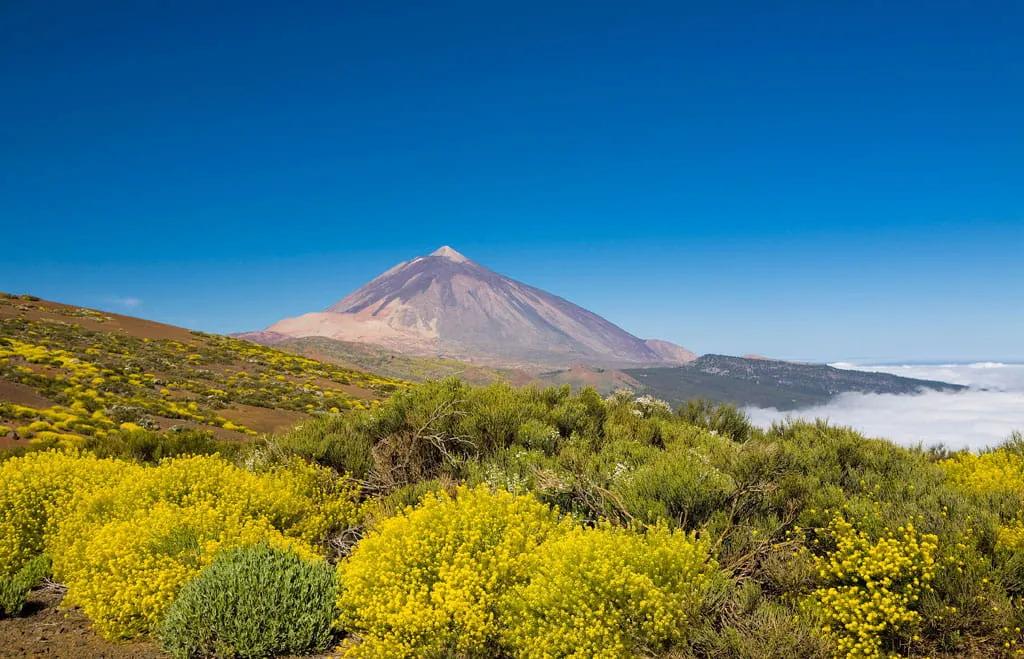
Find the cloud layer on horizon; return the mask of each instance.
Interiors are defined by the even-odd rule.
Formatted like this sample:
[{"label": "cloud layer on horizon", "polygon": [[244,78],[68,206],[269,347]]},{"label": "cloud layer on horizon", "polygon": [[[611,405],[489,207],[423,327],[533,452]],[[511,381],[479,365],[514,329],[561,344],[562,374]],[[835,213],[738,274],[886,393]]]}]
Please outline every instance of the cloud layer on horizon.
[{"label": "cloud layer on horizon", "polygon": [[[1024,431],[1024,364],[981,363],[964,365],[856,366],[857,369],[892,373],[908,377],[942,380],[973,387],[957,393],[929,391],[914,395],[874,394],[849,393],[840,395],[827,404],[790,412],[781,412],[775,409],[749,408],[745,410],[756,425],[764,426],[788,418],[811,420],[821,418],[837,425],[850,426],[870,436],[886,438],[903,445],[931,445],[942,444],[948,447],[977,449],[998,444],[1016,430]],[[854,365],[835,365],[851,369]]]},{"label": "cloud layer on horizon", "polygon": [[940,381],[969,386],[973,388],[1024,392],[1024,364],[1010,364],[999,362],[978,362],[969,364],[907,365],[860,365],[845,363],[832,363],[833,367],[888,373],[904,377]]}]

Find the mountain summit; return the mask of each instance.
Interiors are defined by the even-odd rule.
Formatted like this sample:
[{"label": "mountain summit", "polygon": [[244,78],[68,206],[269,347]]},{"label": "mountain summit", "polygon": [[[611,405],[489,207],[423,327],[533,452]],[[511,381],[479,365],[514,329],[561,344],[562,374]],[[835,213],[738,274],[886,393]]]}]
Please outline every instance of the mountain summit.
[{"label": "mountain summit", "polygon": [[293,337],[318,336],[380,345],[401,353],[441,355],[508,363],[563,365],[573,363],[604,365],[683,364],[695,358],[694,354],[679,346],[663,341],[644,341],[595,314],[554,295],[503,276],[477,264],[449,246],[443,246],[429,254],[398,264],[324,311],[281,320],[266,331]]},{"label": "mountain summit", "polygon": [[430,256],[436,256],[445,258],[457,262],[466,262],[470,261],[466,257],[449,246],[446,245],[439,248],[430,254]]}]

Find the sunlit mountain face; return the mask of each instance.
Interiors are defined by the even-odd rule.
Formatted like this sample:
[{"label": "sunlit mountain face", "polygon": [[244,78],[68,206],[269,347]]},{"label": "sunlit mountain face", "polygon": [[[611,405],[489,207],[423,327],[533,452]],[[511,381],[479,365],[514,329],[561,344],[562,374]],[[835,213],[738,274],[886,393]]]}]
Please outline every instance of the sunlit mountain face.
[{"label": "sunlit mountain face", "polygon": [[684,364],[696,358],[692,352],[666,341],[641,339],[601,317],[562,298],[494,272],[446,246],[429,254],[398,264],[326,310],[285,319],[267,328],[268,332],[294,337],[317,336],[375,344],[408,354],[445,355],[507,363],[620,365],[641,364]]}]

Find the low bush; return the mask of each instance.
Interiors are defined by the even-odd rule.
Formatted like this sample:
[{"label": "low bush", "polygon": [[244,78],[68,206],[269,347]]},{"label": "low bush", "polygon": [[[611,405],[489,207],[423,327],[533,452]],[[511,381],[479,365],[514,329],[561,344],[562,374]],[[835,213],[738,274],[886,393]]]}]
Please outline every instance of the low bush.
[{"label": "low bush", "polygon": [[842,517],[836,517],[830,525],[828,540],[835,545],[817,561],[822,584],[805,602],[825,620],[825,629],[835,637],[838,650],[846,657],[880,657],[891,652],[897,644],[906,647],[921,639],[917,632],[921,626],[920,601],[923,595],[930,591],[936,568],[937,536],[919,533],[910,522],[876,539],[856,529]]},{"label": "low bush", "polygon": [[357,545],[350,557],[338,566],[340,625],[362,641],[351,649],[356,656],[486,656],[494,653],[499,634],[499,600],[506,591],[525,580],[524,564],[531,550],[559,528],[555,513],[529,496],[517,496],[481,488],[460,489],[454,497],[443,493],[426,495],[419,507],[383,521]]},{"label": "low bush", "polygon": [[85,437],[81,444],[83,449],[100,457],[121,458],[149,464],[156,464],[166,458],[188,455],[211,455],[217,453],[226,453],[231,450],[229,444],[215,440],[210,432],[185,429],[177,432],[156,432],[145,430],[126,431],[114,433],[103,437]]},{"label": "low bush", "polygon": [[549,455],[554,453],[561,437],[559,431],[553,426],[546,423],[539,419],[533,418],[523,422],[516,431],[516,443],[528,449],[542,451]]},{"label": "low bush", "polygon": [[710,553],[708,544],[683,533],[656,526],[642,534],[606,525],[596,528],[577,527],[550,538],[529,556],[529,579],[504,596],[502,641],[518,657],[629,657],[661,653],[674,644],[684,644],[692,628],[701,622],[727,584]]},{"label": "low bush", "polygon": [[263,543],[223,551],[195,578],[181,589],[160,625],[159,634],[163,646],[172,656],[184,659],[199,656],[238,657],[265,657],[325,650],[330,642],[336,593],[334,570],[323,560],[311,561]]},{"label": "low bush", "polygon": [[0,576],[13,576],[32,558],[44,552],[47,536],[53,532],[76,500],[99,486],[116,484],[127,465],[111,460],[101,460],[92,456],[48,451],[29,453],[0,463]]},{"label": "low bush", "polygon": [[709,659],[761,659],[765,658],[828,659],[837,656],[836,648],[829,637],[821,633],[822,620],[788,601],[773,601],[767,598],[763,588],[753,580],[748,579],[736,583],[722,605],[722,613],[718,626],[706,623],[694,631],[687,655]]},{"label": "low bush", "polygon": [[102,634],[109,637],[128,637],[152,631],[180,588],[225,548],[262,541],[312,557],[316,546],[324,544],[334,530],[351,526],[359,516],[351,484],[324,469],[294,462],[265,473],[253,473],[234,466],[219,457],[194,457],[171,459],[156,467],[136,467],[132,477],[123,479],[118,487],[100,488],[82,499],[47,544],[54,558],[55,574],[70,588],[65,602],[81,607]]},{"label": "low bush", "polygon": [[689,401],[677,410],[677,415],[686,422],[713,432],[737,442],[745,442],[753,436],[754,430],[747,416],[733,405],[722,403],[716,403],[703,399],[697,399]]},{"label": "low bush", "polygon": [[45,555],[40,555],[23,564],[19,570],[11,576],[0,576],[0,617],[18,615],[24,607],[29,592],[45,577],[50,573],[50,559]]},{"label": "low bush", "polygon": [[367,479],[373,468],[373,440],[361,431],[357,424],[360,419],[355,415],[324,415],[303,422],[285,434],[267,441],[267,450],[279,455],[294,455],[359,479]]},{"label": "low bush", "polygon": [[710,464],[707,458],[696,451],[683,448],[662,452],[615,483],[613,490],[620,498],[624,507],[635,520],[648,524],[665,520],[684,528],[694,529],[701,525],[714,513],[722,509],[736,488],[732,478]]}]

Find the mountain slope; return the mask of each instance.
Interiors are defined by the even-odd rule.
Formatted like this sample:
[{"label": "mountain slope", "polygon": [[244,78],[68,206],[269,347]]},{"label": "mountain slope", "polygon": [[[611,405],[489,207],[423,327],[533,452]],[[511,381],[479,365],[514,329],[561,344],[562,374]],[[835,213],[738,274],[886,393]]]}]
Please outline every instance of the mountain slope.
[{"label": "mountain slope", "polygon": [[501,381],[516,385],[523,385],[537,382],[537,377],[523,370],[488,366],[450,359],[400,354],[372,344],[350,342],[322,337],[310,337],[294,338],[281,336],[276,341],[264,333],[260,336],[241,336],[286,352],[301,355],[315,360],[397,379],[418,382],[455,376],[471,384],[484,384]]},{"label": "mountain slope", "polygon": [[145,428],[154,430],[197,429],[211,432],[223,439],[243,439],[254,434],[286,429],[307,418],[310,413],[366,408],[406,385],[400,381],[289,354],[237,339],[198,332],[138,318],[64,305],[28,296],[16,296],[0,293],[0,447],[24,445],[29,439],[75,446],[82,437],[101,437],[121,429]]},{"label": "mountain slope", "polygon": [[637,369],[627,369],[623,372],[639,381],[647,392],[674,403],[680,403],[692,398],[704,398],[743,406],[772,407],[781,410],[792,410],[824,403],[840,394],[850,392],[889,394],[912,394],[924,389],[956,391],[965,387],[936,381],[912,379],[881,373],[839,369],[823,364],[806,364],[761,358],[746,358],[718,355],[705,355],[681,367]]},{"label": "mountain slope", "polygon": [[424,355],[439,355],[486,360],[493,363],[566,365],[576,362],[601,365],[634,364],[640,365],[681,364],[693,358],[693,353],[665,341],[644,341],[597,315],[562,298],[495,273],[446,246],[428,255],[398,264],[322,312],[311,313],[274,323],[266,331],[293,337],[317,336],[380,345],[396,351]]}]

